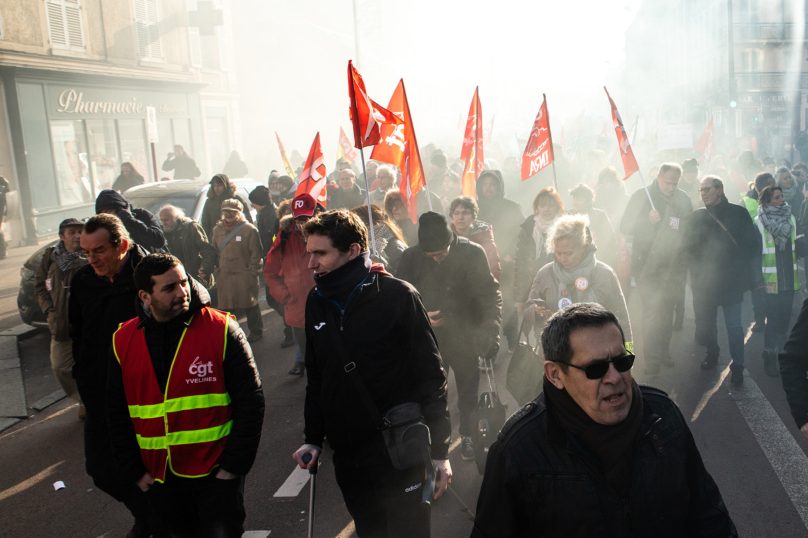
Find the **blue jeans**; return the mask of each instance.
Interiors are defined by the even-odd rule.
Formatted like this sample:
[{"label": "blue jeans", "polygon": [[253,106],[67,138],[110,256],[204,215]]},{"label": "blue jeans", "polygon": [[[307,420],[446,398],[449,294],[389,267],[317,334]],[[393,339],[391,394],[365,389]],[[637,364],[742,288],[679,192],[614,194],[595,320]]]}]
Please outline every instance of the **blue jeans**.
[{"label": "blue jeans", "polygon": [[293,327],[293,339],[296,345],[295,362],[305,362],[305,348],[306,344],[305,329],[301,328]]},{"label": "blue jeans", "polygon": [[[742,303],[722,306],[727,333],[729,350],[733,365],[742,368],[745,362],[744,349],[744,332],[742,322]],[[706,346],[708,356],[717,358],[720,353],[717,335],[717,317],[719,305],[712,303],[704,303],[698,302],[693,305],[697,310],[697,328],[699,339]]]}]

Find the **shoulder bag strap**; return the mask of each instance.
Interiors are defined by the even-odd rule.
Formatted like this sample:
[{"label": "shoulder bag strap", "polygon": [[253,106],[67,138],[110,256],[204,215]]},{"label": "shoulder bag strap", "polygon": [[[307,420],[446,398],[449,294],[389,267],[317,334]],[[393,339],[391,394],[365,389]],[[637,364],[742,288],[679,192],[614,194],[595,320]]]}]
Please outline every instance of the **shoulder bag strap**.
[{"label": "shoulder bag strap", "polygon": [[331,331],[333,335],[332,341],[342,361],[344,371],[351,380],[377,429],[384,430],[390,428],[390,421],[384,418],[373,401],[371,396],[358,371],[355,362],[351,361],[335,323],[331,323]]},{"label": "shoulder bag strap", "polygon": [[707,212],[723,230],[728,236],[732,242],[736,249],[741,250],[737,242],[732,234],[724,224],[714,215],[708,211]]},{"label": "shoulder bag strap", "polygon": [[234,230],[227,235],[219,246],[219,253],[221,254],[226,246],[229,242],[247,223],[245,222],[236,227]]}]

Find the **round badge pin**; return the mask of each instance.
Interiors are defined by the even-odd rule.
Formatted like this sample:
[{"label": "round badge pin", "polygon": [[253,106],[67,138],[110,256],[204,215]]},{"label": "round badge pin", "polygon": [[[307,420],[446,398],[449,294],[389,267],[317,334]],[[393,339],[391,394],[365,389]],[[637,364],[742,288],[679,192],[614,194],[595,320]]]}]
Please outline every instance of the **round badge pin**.
[{"label": "round badge pin", "polygon": [[571,305],[572,301],[568,298],[565,297],[560,300],[558,304],[559,309],[563,309]]},{"label": "round badge pin", "polygon": [[589,284],[588,280],[584,277],[579,277],[575,282],[575,286],[578,291],[584,291],[588,288]]},{"label": "round badge pin", "polygon": [[569,293],[567,289],[563,289],[561,292],[562,297],[564,297],[568,296]]}]

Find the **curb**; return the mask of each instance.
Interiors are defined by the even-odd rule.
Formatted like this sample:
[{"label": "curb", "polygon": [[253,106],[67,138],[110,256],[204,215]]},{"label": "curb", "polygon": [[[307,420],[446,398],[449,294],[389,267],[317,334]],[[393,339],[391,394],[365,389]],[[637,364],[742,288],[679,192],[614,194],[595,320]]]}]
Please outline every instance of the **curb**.
[{"label": "curb", "polygon": [[0,432],[16,424],[19,420],[28,418],[28,411],[19,353],[18,341],[29,338],[41,332],[43,328],[23,324],[10,329],[0,332]]}]

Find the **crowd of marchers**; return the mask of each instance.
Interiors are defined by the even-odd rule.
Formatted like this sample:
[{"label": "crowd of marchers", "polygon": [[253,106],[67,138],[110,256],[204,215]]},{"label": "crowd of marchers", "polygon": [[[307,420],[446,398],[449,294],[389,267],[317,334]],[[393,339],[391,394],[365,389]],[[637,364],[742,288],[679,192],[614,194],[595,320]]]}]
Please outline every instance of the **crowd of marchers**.
[{"label": "crowd of marchers", "polygon": [[[808,307],[804,307],[789,337],[794,296],[801,286],[799,264],[806,255],[808,166],[784,162],[771,172],[735,166],[750,188],[739,198],[720,174],[702,173],[696,160],[659,163],[648,186],[628,196],[621,175],[611,165],[562,178],[563,189],[515,181],[515,157],[478,175],[474,197],[461,193],[460,171],[439,148],[425,147],[428,189],[420,190],[412,213],[400,191],[400,170],[371,160],[360,176],[344,158],[328,179],[326,208],[306,192],[296,195],[296,179],[274,172],[248,195],[255,219],[226,172],[213,175],[199,223],[167,204],[155,215],[126,201],[132,171],[124,169],[114,188],[99,193],[94,216],[85,221],[69,218],[59,225],[59,242],[44,254],[34,289],[51,331],[51,363],[55,376],[84,419],[86,469],[99,489],[125,505],[135,519],[128,536],[242,536],[244,519],[244,482],[258,451],[264,417],[263,387],[250,344],[262,338],[261,290],[283,323],[283,348],[296,347],[290,376],[306,376],[304,444],[293,456],[301,468],[314,469],[327,443],[332,452],[336,479],[359,536],[429,536],[429,512],[422,509],[424,476],[435,472],[435,498],[444,495],[452,478],[448,375],[454,373],[462,460],[487,459],[472,536],[737,536],[736,529],[678,408],[663,391],[633,381],[634,353],[641,354],[648,380],[674,365],[670,339],[683,328],[686,293],[692,296],[697,342],[707,349],[700,368],[713,370],[719,365],[718,308],[725,318],[732,384],[744,383],[744,300],[754,305],[754,332],[763,332],[765,374],[780,376],[796,423],[808,437],[808,360],[803,352],[808,336]],[[493,446],[474,446],[480,379],[505,346],[510,353],[531,333],[539,339],[537,368],[544,368],[529,401],[504,424]],[[405,463],[395,446],[396,413],[413,404],[431,434],[427,461]],[[180,152],[162,169],[199,176],[194,160]],[[643,322],[632,328],[626,300],[638,293]],[[506,196],[506,186],[516,184],[514,200]],[[246,317],[246,335],[235,316]]]}]

